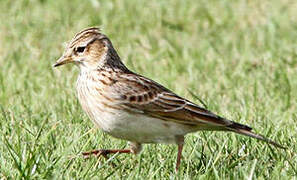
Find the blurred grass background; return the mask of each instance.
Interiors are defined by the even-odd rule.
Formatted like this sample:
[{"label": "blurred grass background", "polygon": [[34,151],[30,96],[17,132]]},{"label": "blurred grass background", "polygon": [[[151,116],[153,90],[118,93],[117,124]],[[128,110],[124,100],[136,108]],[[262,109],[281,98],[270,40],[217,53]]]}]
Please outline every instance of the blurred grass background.
[{"label": "blurred grass background", "polygon": [[[259,1],[241,0],[237,1],[201,0],[168,1],[162,0],[141,1],[133,0],[125,1],[117,0],[109,1],[87,0],[60,1],[38,0],[0,0],[0,127],[0,179],[62,179],[101,179],[105,178],[116,179],[120,178],[135,179],[250,179],[296,179],[297,171],[296,141],[297,133],[297,101],[297,0],[263,0]],[[112,138],[97,130],[81,109],[75,94],[75,83],[79,69],[74,66],[66,66],[55,70],[51,66],[63,51],[65,42],[69,41],[75,33],[89,26],[100,26],[111,39],[121,58],[130,69],[160,82],[178,94],[199,103],[196,96],[204,100],[209,109],[232,120],[252,126],[256,132],[260,133],[287,146],[288,150],[278,150],[256,140],[229,133],[198,132],[187,136],[180,172],[175,174],[174,169],[177,151],[176,145],[146,145],[140,156],[116,155],[107,160],[94,158],[82,159],[81,152],[99,148],[125,148],[126,142]]]}]

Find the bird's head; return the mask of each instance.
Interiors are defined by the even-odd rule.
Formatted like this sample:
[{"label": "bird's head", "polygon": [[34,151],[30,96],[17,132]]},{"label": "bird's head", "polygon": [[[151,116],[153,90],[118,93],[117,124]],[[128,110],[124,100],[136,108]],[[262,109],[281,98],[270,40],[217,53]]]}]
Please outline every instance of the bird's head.
[{"label": "bird's head", "polygon": [[110,56],[116,57],[110,60],[113,61],[120,61],[118,56],[115,51],[109,39],[105,35],[100,32],[99,28],[88,28],[83,30],[75,35],[66,48],[63,54],[57,61],[53,66],[56,67],[65,64],[70,63],[74,63],[79,66],[81,70],[84,69],[90,70],[95,69],[106,63],[107,59],[110,59]]}]

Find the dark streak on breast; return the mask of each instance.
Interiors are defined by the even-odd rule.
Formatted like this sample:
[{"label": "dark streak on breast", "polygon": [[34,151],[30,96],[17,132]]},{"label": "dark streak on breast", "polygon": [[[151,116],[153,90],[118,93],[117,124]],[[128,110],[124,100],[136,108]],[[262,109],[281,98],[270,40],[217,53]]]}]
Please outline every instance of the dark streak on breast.
[{"label": "dark streak on breast", "polygon": [[99,94],[99,95],[108,100],[112,102],[115,101],[111,98],[110,98],[103,93],[101,89],[96,88],[96,89]]},{"label": "dark streak on breast", "polygon": [[107,85],[109,84],[105,81],[101,79],[98,80],[105,85]]}]

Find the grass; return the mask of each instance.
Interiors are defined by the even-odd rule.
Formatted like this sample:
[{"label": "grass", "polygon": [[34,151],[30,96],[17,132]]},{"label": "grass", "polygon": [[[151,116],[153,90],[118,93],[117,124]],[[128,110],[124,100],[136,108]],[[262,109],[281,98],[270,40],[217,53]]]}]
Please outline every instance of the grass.
[{"label": "grass", "polygon": [[[22,0],[17,1],[1,0],[0,5],[0,128],[0,179],[161,179],[296,179],[297,173],[297,117],[296,113],[297,105],[297,47],[297,4],[295,0],[229,1],[225,0],[219,1],[177,1],[154,0],[148,1],[100,1],[95,0],[83,1],[76,0],[72,1]],[[287,150],[276,149],[256,140],[230,133],[197,132],[187,136],[180,172],[176,175],[174,170],[177,148],[173,145],[146,145],[139,156],[115,155],[108,160],[94,158],[83,159],[80,152],[98,148],[123,148],[127,146],[125,141],[115,139],[98,131],[82,111],[75,94],[75,82],[78,72],[76,67],[70,65],[55,70],[51,66],[64,50],[63,42],[69,41],[76,32],[88,26],[102,26],[104,31],[111,39],[125,64],[132,70],[158,81],[177,93],[201,105],[199,99],[203,100],[209,109],[225,117],[254,127],[255,131],[287,146]]]}]

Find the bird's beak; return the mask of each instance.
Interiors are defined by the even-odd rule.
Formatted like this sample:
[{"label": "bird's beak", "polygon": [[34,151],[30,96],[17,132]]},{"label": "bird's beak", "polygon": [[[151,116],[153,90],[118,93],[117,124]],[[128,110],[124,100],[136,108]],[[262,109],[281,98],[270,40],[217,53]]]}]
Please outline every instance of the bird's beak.
[{"label": "bird's beak", "polygon": [[55,67],[65,64],[72,62],[72,58],[63,56],[61,57],[57,60],[55,64],[53,64],[53,67]]}]

